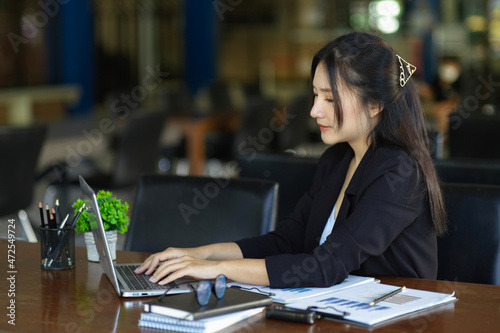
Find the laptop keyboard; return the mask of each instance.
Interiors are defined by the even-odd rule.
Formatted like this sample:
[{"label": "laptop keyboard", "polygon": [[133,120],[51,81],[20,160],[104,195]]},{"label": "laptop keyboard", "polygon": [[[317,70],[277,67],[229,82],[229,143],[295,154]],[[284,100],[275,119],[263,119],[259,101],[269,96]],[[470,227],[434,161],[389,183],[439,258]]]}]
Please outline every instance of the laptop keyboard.
[{"label": "laptop keyboard", "polygon": [[170,288],[176,288],[178,287],[176,283],[172,282],[166,285],[160,285],[156,283],[152,283],[148,280],[152,277],[144,274],[135,274],[134,271],[139,265],[119,265],[121,266],[115,266],[118,275],[119,273],[123,278],[128,287],[132,290],[164,290]]}]

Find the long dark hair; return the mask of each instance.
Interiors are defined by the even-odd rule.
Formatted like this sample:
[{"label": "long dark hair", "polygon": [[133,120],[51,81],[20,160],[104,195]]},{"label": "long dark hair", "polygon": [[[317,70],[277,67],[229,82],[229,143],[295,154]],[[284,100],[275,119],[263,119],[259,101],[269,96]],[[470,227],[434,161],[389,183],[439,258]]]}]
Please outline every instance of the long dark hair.
[{"label": "long dark hair", "polygon": [[[380,121],[368,135],[369,143],[375,148],[379,146],[394,146],[403,149],[417,162],[417,166],[421,171],[427,189],[431,213],[436,233],[441,236],[446,230],[446,216],[441,189],[429,151],[429,141],[423,115],[423,111],[417,91],[410,78],[402,88],[400,81],[400,75],[401,71],[399,59],[395,52],[389,44],[381,38],[371,34],[358,32],[353,32],[342,36],[327,44],[314,56],[311,71],[312,80],[318,65],[323,62],[327,70],[334,101],[335,118],[340,129],[343,123],[343,115],[341,101],[339,97],[339,84],[345,83],[358,97],[361,103],[365,105],[376,103],[383,110],[379,113]],[[409,75],[403,62],[406,78]]]}]

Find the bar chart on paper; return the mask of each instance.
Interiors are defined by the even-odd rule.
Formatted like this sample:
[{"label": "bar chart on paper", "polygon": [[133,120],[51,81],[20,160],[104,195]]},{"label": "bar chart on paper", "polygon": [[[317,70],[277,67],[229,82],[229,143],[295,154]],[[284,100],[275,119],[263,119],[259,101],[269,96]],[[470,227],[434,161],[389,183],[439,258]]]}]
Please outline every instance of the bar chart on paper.
[{"label": "bar chart on paper", "polygon": [[341,283],[333,286],[324,288],[282,288],[284,289],[250,285],[235,283],[229,283],[228,286],[240,289],[264,294],[272,297],[274,302],[285,303],[297,302],[307,298],[318,297],[316,296],[327,294],[356,286],[378,282],[372,277],[365,277],[350,275]]},{"label": "bar chart on paper", "polygon": [[420,298],[415,296],[405,295],[399,294],[401,295],[396,295],[384,301],[388,303],[399,304],[403,304],[412,301],[420,299]]},{"label": "bar chart on paper", "polygon": [[370,326],[411,313],[443,304],[455,301],[454,293],[450,294],[439,293],[406,288],[402,292],[381,301],[373,305],[369,305],[372,301],[382,296],[395,291],[398,287],[373,282],[353,287],[290,304],[288,306],[293,308],[304,309],[311,307],[317,312],[327,314],[338,315],[342,312],[350,313],[344,317],[344,320]]},{"label": "bar chart on paper", "polygon": [[[355,301],[351,299],[340,298],[336,297],[331,297],[326,299],[320,300],[317,303],[323,304],[320,306],[316,305],[319,309],[324,308],[330,306],[341,306],[346,309],[354,309],[372,311],[380,311],[392,309],[388,306],[376,304],[374,305],[370,305],[371,299],[369,298],[365,301]],[[395,295],[384,301],[383,302],[401,305],[402,304],[420,299],[420,297],[413,296],[409,295]],[[345,310],[348,312],[350,310]]]}]

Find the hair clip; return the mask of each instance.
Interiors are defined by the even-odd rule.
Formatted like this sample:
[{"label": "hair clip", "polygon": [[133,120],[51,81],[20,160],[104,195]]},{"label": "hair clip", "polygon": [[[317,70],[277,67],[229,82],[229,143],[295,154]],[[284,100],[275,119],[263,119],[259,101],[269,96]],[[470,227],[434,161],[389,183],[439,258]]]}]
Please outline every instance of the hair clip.
[{"label": "hair clip", "polygon": [[[399,60],[401,72],[400,75],[400,86],[404,88],[405,85],[417,68],[416,67],[405,60],[400,56],[396,54]],[[406,66],[408,72],[408,76],[406,77],[404,69],[403,62],[407,65]]]}]

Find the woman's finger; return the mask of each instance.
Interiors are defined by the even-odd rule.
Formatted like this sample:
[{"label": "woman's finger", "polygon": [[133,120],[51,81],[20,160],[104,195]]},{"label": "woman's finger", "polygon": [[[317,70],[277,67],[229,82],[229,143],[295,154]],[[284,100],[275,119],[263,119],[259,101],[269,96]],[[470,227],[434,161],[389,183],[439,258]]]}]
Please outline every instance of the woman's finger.
[{"label": "woman's finger", "polygon": [[154,261],[154,255],[152,255],[146,259],[134,272],[137,274],[140,274],[149,269]]},{"label": "woman's finger", "polygon": [[176,262],[171,262],[171,261],[164,263],[157,269],[150,280],[151,282],[155,283],[157,282],[164,277],[168,277],[169,282],[174,281],[170,279],[170,275],[175,272],[187,266],[189,262],[180,260]]},{"label": "woman's finger", "polygon": [[171,282],[181,278],[189,275],[186,271],[185,269],[179,269],[168,276],[164,279],[159,281],[158,284],[163,285],[165,285]]}]

